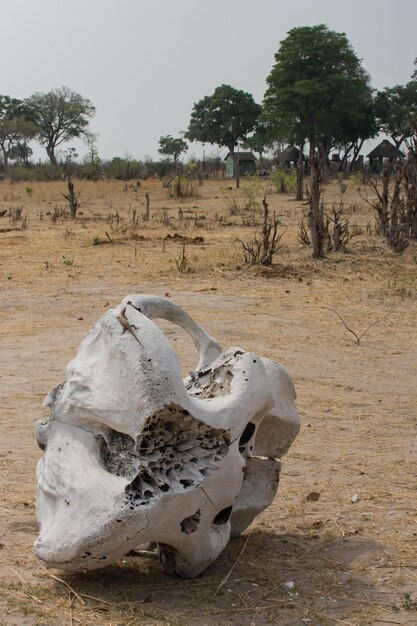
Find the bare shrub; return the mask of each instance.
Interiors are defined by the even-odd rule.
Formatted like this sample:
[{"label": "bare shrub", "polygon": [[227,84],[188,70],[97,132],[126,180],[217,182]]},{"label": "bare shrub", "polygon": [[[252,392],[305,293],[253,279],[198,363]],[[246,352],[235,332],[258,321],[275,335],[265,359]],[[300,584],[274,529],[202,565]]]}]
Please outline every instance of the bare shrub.
[{"label": "bare shrub", "polygon": [[184,273],[188,271],[189,269],[189,262],[188,258],[186,254],[186,246],[183,242],[178,256],[177,257],[173,257],[177,268],[180,273]]},{"label": "bare shrub", "polygon": [[388,244],[395,252],[400,253],[408,246],[410,238],[417,237],[417,153],[410,152],[409,161],[391,163],[383,169],[381,180],[375,179],[369,181],[369,186],[376,196],[370,200],[367,195],[362,197],[374,210],[376,214],[376,232],[385,238]]},{"label": "bare shrub", "polygon": [[303,219],[300,224],[300,225],[298,233],[298,239],[300,243],[304,246],[305,246],[311,245],[311,241],[310,239]]},{"label": "bare shrub", "polygon": [[244,208],[244,204],[242,196],[239,190],[231,187],[227,188],[223,187],[221,189],[222,199],[225,204],[230,216],[238,215],[242,212]]},{"label": "bare shrub", "polygon": [[9,221],[14,224],[23,220],[23,204],[22,206],[10,207],[8,211],[8,213]]},{"label": "bare shrub", "polygon": [[274,254],[278,251],[280,241],[285,232],[278,233],[278,227],[280,223],[279,219],[274,213],[272,219],[269,214],[269,206],[266,200],[266,194],[262,201],[264,214],[263,219],[263,224],[261,233],[256,233],[252,239],[246,242],[240,241],[243,248],[244,258],[245,263],[254,264],[259,264],[268,266],[272,264]]},{"label": "bare shrub", "polygon": [[56,206],[55,204],[53,211],[50,215],[52,223],[56,223],[60,219],[64,219],[68,217],[68,213],[65,208]]},{"label": "bare shrub", "polygon": [[77,211],[81,205],[81,202],[79,202],[79,198],[82,192],[76,192],[74,184],[72,180],[71,174],[67,173],[67,193],[61,192],[61,195],[67,200],[71,219],[75,219],[76,217]]},{"label": "bare shrub", "polygon": [[[346,246],[354,235],[349,229],[349,221],[352,214],[346,216],[346,211],[344,203],[342,201],[337,205],[333,205],[331,209],[331,214],[326,214],[327,220],[326,228],[328,237],[327,238],[327,251],[329,252],[333,251],[336,252],[341,251],[346,252]],[[330,229],[330,225],[332,225],[332,229]]]},{"label": "bare shrub", "polygon": [[347,190],[347,185],[344,181],[342,172],[340,172],[339,174],[338,172],[337,178],[341,194],[344,194]]}]

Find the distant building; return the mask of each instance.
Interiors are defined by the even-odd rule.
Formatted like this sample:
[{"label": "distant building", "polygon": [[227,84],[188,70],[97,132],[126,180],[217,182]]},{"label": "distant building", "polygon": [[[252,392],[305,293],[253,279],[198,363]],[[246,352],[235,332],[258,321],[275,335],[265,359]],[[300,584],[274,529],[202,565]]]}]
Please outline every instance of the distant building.
[{"label": "distant building", "polygon": [[404,158],[405,154],[389,141],[384,139],[380,144],[373,149],[367,156],[369,160],[369,169],[374,173],[380,173],[387,162],[391,163],[396,160]]},{"label": "distant building", "polygon": [[[300,151],[299,149],[292,145],[288,146],[288,147],[278,154],[277,160],[280,167],[287,170],[295,166],[298,162]],[[303,153],[303,161],[305,165],[307,161],[307,157]]]},{"label": "distant building", "polygon": [[[239,176],[252,175],[256,175],[256,158],[252,152],[235,152],[235,158],[238,157],[239,171]],[[224,159],[226,167],[226,176],[231,177],[235,177],[235,164],[233,156],[229,153]]]}]

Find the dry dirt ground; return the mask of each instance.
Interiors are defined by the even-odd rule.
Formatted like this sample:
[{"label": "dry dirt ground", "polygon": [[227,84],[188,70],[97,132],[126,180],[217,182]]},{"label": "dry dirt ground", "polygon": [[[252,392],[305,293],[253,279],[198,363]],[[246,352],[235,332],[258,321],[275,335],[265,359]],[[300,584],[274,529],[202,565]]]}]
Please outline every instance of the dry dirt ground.
[{"label": "dry dirt ground", "polygon": [[[329,185],[325,198],[328,207],[342,199],[354,212],[350,222],[357,233],[346,254],[335,254],[320,262],[311,260],[311,250],[297,242],[297,228],[306,206],[271,190],[271,182],[265,181],[269,204],[280,216],[283,239],[272,269],[244,265],[238,239],[249,239],[258,228],[249,224],[261,220],[257,208],[230,214],[232,183],[207,181],[186,200],[173,199],[159,181],[77,183],[83,205],[75,222],[65,217],[64,183],[16,183],[0,182],[0,211],[22,209],[23,220],[0,217],[0,321],[1,343],[0,380],[1,413],[0,468],[0,625],[178,625],[301,626],[417,624],[416,497],[416,361],[417,245],[413,244],[401,255],[394,255],[374,233],[374,217],[351,183],[342,197],[337,184]],[[275,502],[242,537],[232,540],[217,561],[199,578],[189,581],[162,576],[156,556],[127,556],[116,565],[95,573],[71,576],[46,569],[33,557],[31,546],[37,534],[35,511],[35,467],[41,453],[34,440],[34,421],[46,415],[40,404],[49,389],[65,377],[65,368],[85,334],[106,309],[117,304],[125,294],[142,292],[169,295],[225,346],[236,344],[284,363],[294,378],[303,428],[283,464],[280,488]],[[187,339],[166,328],[186,371],[195,365],[195,354]],[[327,308],[335,309],[358,335],[374,322],[358,346],[335,313]],[[146,190],[151,194],[150,222],[142,220]],[[242,192],[235,204],[249,203],[251,191]],[[320,496],[314,501],[306,497],[314,491]]]}]

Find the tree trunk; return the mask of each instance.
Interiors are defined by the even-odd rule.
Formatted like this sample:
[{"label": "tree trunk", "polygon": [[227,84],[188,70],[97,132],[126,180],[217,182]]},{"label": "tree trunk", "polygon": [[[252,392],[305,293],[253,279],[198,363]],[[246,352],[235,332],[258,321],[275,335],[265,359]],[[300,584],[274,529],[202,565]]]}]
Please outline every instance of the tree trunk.
[{"label": "tree trunk", "polygon": [[363,145],[364,141],[365,140],[361,139],[358,144],[354,145],[353,156],[349,169],[350,172],[353,172],[361,150]]},{"label": "tree trunk", "polygon": [[236,188],[240,189],[240,180],[239,159],[239,153],[235,153],[234,150],[234,145],[230,146],[229,147],[229,152],[231,155],[233,159],[234,167],[234,173],[236,181]]},{"label": "tree trunk", "polygon": [[338,172],[345,172],[348,159],[351,151],[354,146],[353,144],[348,145],[350,146],[345,146],[343,157],[338,168]]},{"label": "tree trunk", "polygon": [[321,199],[322,194],[321,177],[320,157],[317,152],[314,138],[310,140],[310,154],[311,176],[309,195],[309,199],[310,211],[308,217],[308,223],[311,235],[313,250],[313,258],[324,258],[325,254],[326,230],[326,226],[324,220],[324,214]]},{"label": "tree trunk", "polygon": [[299,150],[299,155],[298,160],[296,166],[296,200],[303,200],[303,178],[304,162],[303,158],[304,142],[301,142]]},{"label": "tree trunk", "polygon": [[149,221],[150,215],[150,201],[149,192],[146,192],[145,195],[145,203],[146,201],[145,208],[144,221]]},{"label": "tree trunk", "polygon": [[58,165],[54,150],[54,146],[48,145],[46,147],[47,154],[49,158],[51,163],[53,166],[57,166]]},{"label": "tree trunk", "polygon": [[9,151],[7,150],[2,146],[3,160],[3,166],[5,171],[7,171],[8,167],[9,159]]}]

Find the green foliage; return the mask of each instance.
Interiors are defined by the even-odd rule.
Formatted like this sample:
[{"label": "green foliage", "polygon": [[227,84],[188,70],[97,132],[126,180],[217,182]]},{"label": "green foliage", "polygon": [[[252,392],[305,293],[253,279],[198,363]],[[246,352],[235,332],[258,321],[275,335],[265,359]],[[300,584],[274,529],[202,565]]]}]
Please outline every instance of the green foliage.
[{"label": "green foliage", "polygon": [[287,172],[281,169],[277,169],[272,176],[271,179],[278,193],[294,193],[296,189],[297,180],[296,179],[296,171],[289,171]]},{"label": "green foliage", "polygon": [[63,174],[60,168],[55,167],[48,163],[44,163],[35,166],[13,165],[9,167],[8,174],[13,182],[26,181],[32,182],[58,180],[62,179]]},{"label": "green foliage", "polygon": [[242,195],[239,190],[239,189],[227,187],[221,187],[220,191],[222,195],[223,202],[224,202],[231,216],[240,214],[244,207],[243,206]]},{"label": "green foliage", "polygon": [[83,164],[81,168],[80,175],[88,180],[93,180],[97,181],[102,173],[102,162],[99,156],[97,148],[95,144],[95,138],[92,136],[89,140],[89,151],[87,155],[83,158]]},{"label": "green foliage", "polygon": [[375,101],[375,110],[380,130],[389,135],[398,147],[413,134],[413,125],[417,117],[417,78],[414,78],[405,85],[397,85],[391,88],[386,88],[378,92]]},{"label": "green foliage", "polygon": [[104,170],[107,176],[107,177],[125,181],[140,177],[142,165],[139,161],[118,157],[114,157],[111,161],[104,166]]},{"label": "green foliage", "polygon": [[[12,158],[13,151],[16,151],[20,146],[20,157],[23,151],[23,145],[28,149],[25,143],[36,135],[36,127],[31,118],[31,112],[25,104],[20,100],[8,96],[0,95],[0,147],[2,152],[4,169],[8,168],[9,159]],[[28,151],[26,157],[28,156]]]},{"label": "green foliage", "polygon": [[358,172],[350,175],[350,180],[351,180],[354,187],[359,191],[360,191],[361,186],[363,183],[363,177],[362,173]]},{"label": "green foliage", "polygon": [[242,144],[242,146],[245,150],[249,150],[254,152],[258,154],[260,159],[262,159],[262,155],[267,149],[270,145],[270,141],[267,128],[265,124],[259,121],[254,131],[251,136],[246,139]]},{"label": "green foliage", "polygon": [[95,114],[95,109],[89,100],[84,98],[79,94],[65,87],[45,93],[36,92],[25,101],[25,105],[30,109],[32,118],[37,128],[37,137],[41,144],[45,146],[48,157],[53,165],[58,165],[55,152],[58,146],[73,138],[87,135],[88,120]]},{"label": "green foliage", "polygon": [[173,180],[171,184],[170,190],[172,196],[177,198],[188,197],[193,196],[194,191],[193,188],[192,181],[189,177],[182,174],[178,174]]},{"label": "green foliage", "polygon": [[163,155],[168,156],[172,156],[176,164],[179,157],[182,153],[187,151],[188,147],[187,143],[183,139],[179,138],[174,138],[170,135],[165,136],[161,136],[159,141],[159,145],[158,152]]},{"label": "green foliage", "polygon": [[369,79],[345,34],[332,31],[323,25],[295,28],[289,31],[287,38],[281,42],[280,48],[275,57],[276,62],[267,79],[268,85],[263,104],[263,118],[272,137],[299,145],[307,139],[312,150],[318,149],[322,155],[328,154],[333,142],[354,141],[358,136],[365,138],[373,136],[374,132],[372,109],[373,103]]},{"label": "green foliage", "polygon": [[236,89],[227,84],[217,87],[211,96],[206,96],[194,105],[186,137],[191,141],[197,141],[227,147],[231,153],[239,141],[244,140],[249,133],[254,130],[261,110],[260,105],[256,104],[251,94]]},{"label": "green foliage", "polygon": [[172,174],[175,169],[172,162],[168,159],[161,159],[160,161],[152,162],[151,173],[157,176],[161,179]]},{"label": "green foliage", "polygon": [[92,245],[94,246],[110,244],[114,243],[114,241],[106,231],[106,237],[108,238],[103,238],[98,235],[94,237],[92,241]]},{"label": "green foliage", "polygon": [[240,189],[238,189],[227,187],[221,187],[222,198],[231,216],[238,215],[245,210],[250,210],[254,211],[260,208],[260,205],[258,199],[260,197],[262,190],[262,184],[258,179],[254,178],[249,180],[245,180]]},{"label": "green foliage", "polygon": [[244,197],[244,208],[247,210],[255,210],[261,207],[258,198],[260,197],[262,190],[262,184],[257,178],[253,178],[249,180],[245,180],[241,187],[242,192]]},{"label": "green foliage", "polygon": [[190,197],[194,195],[193,179],[196,171],[198,167],[194,161],[191,161],[183,167],[182,173],[178,174],[173,180],[170,187],[171,195],[178,198],[185,197]]}]

